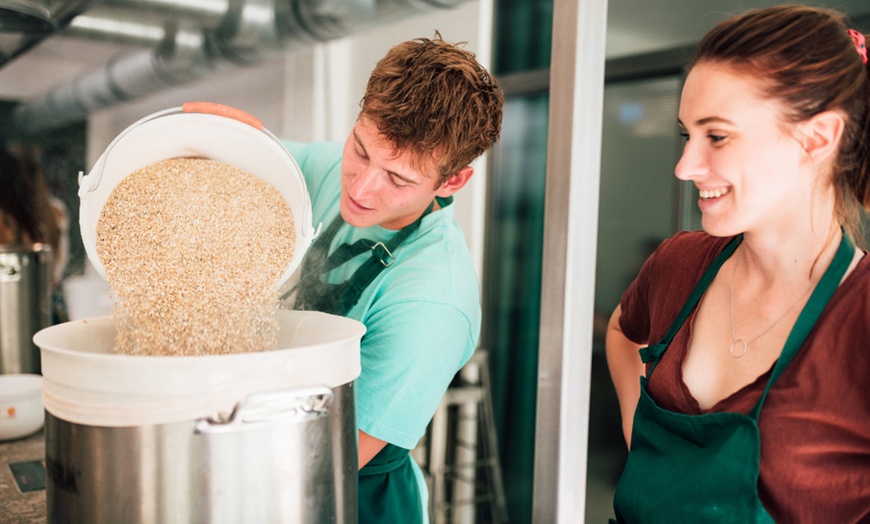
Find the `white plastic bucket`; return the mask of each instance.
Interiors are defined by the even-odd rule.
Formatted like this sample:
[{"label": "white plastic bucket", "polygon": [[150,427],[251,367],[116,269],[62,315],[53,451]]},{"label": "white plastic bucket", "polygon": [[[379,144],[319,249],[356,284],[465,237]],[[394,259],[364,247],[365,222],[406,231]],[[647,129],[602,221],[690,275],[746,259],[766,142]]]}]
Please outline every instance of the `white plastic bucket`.
[{"label": "white plastic bucket", "polygon": [[181,107],[168,109],[148,116],[134,123],[116,137],[97,161],[90,173],[80,179],[79,196],[81,200],[80,225],[86,253],[100,275],[105,279],[105,271],[96,251],[96,230],[100,214],[111,192],[122,179],[136,171],[157,162],[179,157],[202,157],[224,162],[251,173],[276,188],[288,203],[293,213],[296,232],[296,243],[293,257],[277,285],[285,283],[298,267],[314,236],[309,195],[300,169],[291,155],[275,136],[263,127],[261,122],[252,116],[231,107],[208,103],[188,103]]},{"label": "white plastic bucket", "polygon": [[278,349],[262,352],[184,357],[127,355],[116,354],[113,349],[115,327],[111,316],[69,322],[43,329],[34,336],[34,341],[41,350],[43,378],[43,402],[47,411],[59,419],[83,425],[118,427],[152,425],[197,419],[231,412],[238,402],[255,393],[319,386],[335,387],[352,382],[360,373],[359,345],[365,326],[354,320],[318,312],[278,310]]}]

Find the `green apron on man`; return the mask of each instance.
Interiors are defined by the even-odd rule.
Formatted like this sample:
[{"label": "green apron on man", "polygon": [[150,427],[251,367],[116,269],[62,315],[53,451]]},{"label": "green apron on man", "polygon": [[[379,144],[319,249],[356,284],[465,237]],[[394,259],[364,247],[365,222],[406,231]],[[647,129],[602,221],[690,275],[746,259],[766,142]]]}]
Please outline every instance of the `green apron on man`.
[{"label": "green apron on man", "polygon": [[795,356],[845,274],[854,253],[854,247],[845,232],[837,254],[816,287],[793,327],[761,397],[749,414],[723,412],[692,415],[677,413],[660,408],[647,392],[648,379],[675,336],[698,303],[719,269],[742,241],[741,235],[728,244],[701,278],[666,335],[659,343],[640,349],[642,361],[652,364],[646,377],[641,377],[641,392],[634,418],[629,456],[616,490],[613,507],[619,523],[644,523],[710,522],[744,524],[774,522],[759,500],[758,489],[760,454],[759,416],[769,390]]},{"label": "green apron on man", "polygon": [[[327,256],[330,244],[340,227],[345,223],[339,214],[309,249],[301,270],[300,281],[284,298],[298,290],[294,309],[313,310],[344,316],[358,301],[363,291],[381,271],[391,266],[395,261],[393,254],[397,249],[420,225],[423,219],[434,207],[434,201],[415,222],[403,228],[384,244],[361,239],[353,244],[342,244]],[[358,496],[358,520],[359,524],[374,523],[412,523],[423,522],[421,495],[408,450],[388,443],[372,460],[359,471]],[[356,257],[367,253],[370,257],[344,282],[332,285],[322,278],[333,269]],[[443,205],[451,203],[451,199],[443,199]]]}]

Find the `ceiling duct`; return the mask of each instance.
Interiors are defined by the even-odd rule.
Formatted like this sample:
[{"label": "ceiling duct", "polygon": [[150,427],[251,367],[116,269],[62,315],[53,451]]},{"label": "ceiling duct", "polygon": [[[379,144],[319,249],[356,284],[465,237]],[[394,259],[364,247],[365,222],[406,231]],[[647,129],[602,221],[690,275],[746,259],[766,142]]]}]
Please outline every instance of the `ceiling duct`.
[{"label": "ceiling duct", "polygon": [[50,11],[44,6],[36,2],[21,0],[2,0],[0,4],[0,30],[4,33],[42,33],[54,29]]},{"label": "ceiling duct", "polygon": [[40,42],[68,24],[72,18],[79,14],[98,0],[68,0],[60,3],[49,0],[0,0],[0,66],[4,65],[11,60],[27,51]]},{"label": "ceiling duct", "polygon": [[287,50],[335,39],[421,12],[457,6],[466,0],[117,0],[109,0],[73,19],[62,35],[67,37],[150,46],[145,50],[119,59],[37,99],[17,106],[12,120],[20,132],[30,134],[85,118],[89,113],[199,79],[231,68],[250,66],[274,59]]}]

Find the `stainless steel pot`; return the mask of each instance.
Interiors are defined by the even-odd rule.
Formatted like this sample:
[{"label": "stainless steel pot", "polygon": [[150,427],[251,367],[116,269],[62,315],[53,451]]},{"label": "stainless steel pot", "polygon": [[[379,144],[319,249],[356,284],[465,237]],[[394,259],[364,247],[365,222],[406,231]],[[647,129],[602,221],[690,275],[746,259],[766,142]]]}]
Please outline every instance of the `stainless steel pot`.
[{"label": "stainless steel pot", "polygon": [[323,387],[251,395],[231,413],[192,421],[134,427],[98,427],[67,422],[46,412],[47,519],[48,523],[227,523],[327,523],[352,524],[357,522],[357,453],[352,382],[332,389]]},{"label": "stainless steel pot", "polygon": [[247,353],[182,357],[121,355],[113,352],[115,325],[110,316],[63,323],[41,330],[33,338],[42,351],[43,401],[46,411],[47,514],[49,523],[161,524],[166,523],[246,523],[355,524],[357,519],[357,447],[353,383],[360,371],[359,343],[366,327],[354,320],[318,312],[279,310],[278,350]]},{"label": "stainless steel pot", "polygon": [[46,245],[38,244],[32,248],[16,245],[0,245],[0,374],[41,373],[40,351],[31,339],[37,331],[50,325],[51,320],[50,297],[50,279],[52,258],[50,248]]}]

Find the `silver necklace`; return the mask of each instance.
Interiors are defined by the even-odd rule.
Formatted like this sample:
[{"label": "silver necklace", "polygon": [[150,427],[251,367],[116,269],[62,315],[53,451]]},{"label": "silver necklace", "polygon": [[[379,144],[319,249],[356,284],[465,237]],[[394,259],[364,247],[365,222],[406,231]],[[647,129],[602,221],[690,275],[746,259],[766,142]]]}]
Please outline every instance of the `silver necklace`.
[{"label": "silver necklace", "polygon": [[[748,347],[770,331],[791,312],[793,308],[805,298],[812,290],[814,286],[810,286],[809,290],[788,308],[782,316],[781,316],[760,334],[749,341],[745,341],[741,338],[736,338],[734,330],[734,284],[738,266],[739,266],[741,251],[738,246],[737,258],[732,272],[731,291],[731,343],[729,352],[733,358],[742,358],[748,351]],[[735,354],[735,347],[740,347],[742,345],[743,351]]]}]

